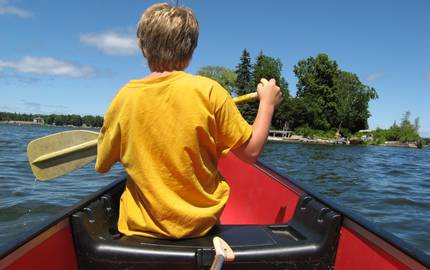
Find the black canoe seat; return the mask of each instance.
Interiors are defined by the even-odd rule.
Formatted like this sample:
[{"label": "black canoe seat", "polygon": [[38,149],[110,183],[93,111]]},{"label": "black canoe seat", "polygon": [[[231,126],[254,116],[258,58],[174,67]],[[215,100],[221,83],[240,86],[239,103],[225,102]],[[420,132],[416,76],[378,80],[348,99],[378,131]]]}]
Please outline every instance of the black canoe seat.
[{"label": "black canoe seat", "polygon": [[294,217],[288,224],[263,226],[255,225],[218,225],[205,237],[181,240],[164,240],[141,237],[133,237],[121,236],[116,229],[119,191],[103,196],[80,212],[73,214],[72,219],[73,236],[80,269],[145,269],[209,269],[214,257],[212,242],[213,236],[219,236],[229,243],[236,255],[235,261],[224,265],[223,269],[332,269],[341,221],[339,215],[310,197],[303,196],[296,209]]}]

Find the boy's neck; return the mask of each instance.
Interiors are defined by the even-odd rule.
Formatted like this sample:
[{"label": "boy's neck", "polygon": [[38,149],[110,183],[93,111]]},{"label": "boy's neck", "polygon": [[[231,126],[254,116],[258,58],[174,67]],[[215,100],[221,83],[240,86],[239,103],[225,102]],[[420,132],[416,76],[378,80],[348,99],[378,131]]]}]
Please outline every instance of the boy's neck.
[{"label": "boy's neck", "polygon": [[146,79],[161,77],[166,76],[174,72],[176,72],[175,70],[173,71],[161,71],[163,72],[154,71],[152,72],[143,79]]}]

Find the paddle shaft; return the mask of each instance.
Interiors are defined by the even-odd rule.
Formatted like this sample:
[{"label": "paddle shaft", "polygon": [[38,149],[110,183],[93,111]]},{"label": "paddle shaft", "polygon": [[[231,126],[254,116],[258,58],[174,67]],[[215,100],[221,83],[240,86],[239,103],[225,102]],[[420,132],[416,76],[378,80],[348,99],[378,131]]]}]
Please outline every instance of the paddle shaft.
[{"label": "paddle shaft", "polygon": [[[30,142],[27,149],[27,155],[32,170],[37,179],[44,181],[55,178],[76,170],[94,160],[97,154],[97,141],[98,134],[97,132],[78,130],[73,130],[54,134]],[[258,94],[256,92],[233,98],[233,101],[237,104],[248,102],[257,98]]]},{"label": "paddle shaft", "polygon": [[[87,142],[64,149],[47,154],[43,155],[32,161],[33,164],[41,163],[44,162],[71,154],[72,153],[81,151],[89,149],[97,146],[97,140],[92,140]],[[251,93],[247,94],[237,97],[233,98],[233,101],[237,104],[248,102],[257,98],[258,96],[256,92]]]}]

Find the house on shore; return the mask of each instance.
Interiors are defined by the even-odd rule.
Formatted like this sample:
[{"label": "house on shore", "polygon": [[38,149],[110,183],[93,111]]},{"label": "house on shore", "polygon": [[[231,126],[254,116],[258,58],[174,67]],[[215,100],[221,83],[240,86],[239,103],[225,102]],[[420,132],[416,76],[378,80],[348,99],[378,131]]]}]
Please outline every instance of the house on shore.
[{"label": "house on shore", "polygon": [[44,125],[43,124],[45,123],[43,118],[41,117],[37,117],[33,119],[33,123],[36,124]]},{"label": "house on shore", "polygon": [[373,130],[367,129],[365,130],[359,130],[359,133],[363,134],[360,139],[364,142],[373,141],[374,139],[373,134]]}]

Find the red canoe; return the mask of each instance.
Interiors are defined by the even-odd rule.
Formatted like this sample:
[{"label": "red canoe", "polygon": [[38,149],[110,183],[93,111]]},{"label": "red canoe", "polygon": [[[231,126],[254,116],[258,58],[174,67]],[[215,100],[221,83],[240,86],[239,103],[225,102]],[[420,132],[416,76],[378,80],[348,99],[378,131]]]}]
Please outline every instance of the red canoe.
[{"label": "red canoe", "polygon": [[213,236],[219,236],[230,244],[235,254],[235,260],[224,264],[223,269],[321,269],[354,270],[407,269],[413,270],[430,269],[430,257],[389,233],[377,227],[367,220],[306,187],[273,171],[261,163],[251,167],[231,155],[220,162],[219,169],[232,187],[231,196],[221,218],[221,224],[216,226],[206,237],[181,240],[163,240],[140,237],[125,237],[116,232],[116,221],[119,196],[124,186],[124,181],[118,181],[82,201],[42,226],[34,229],[15,242],[0,249],[0,269],[42,269],[46,270],[55,269],[209,269],[214,257],[212,242]]}]

